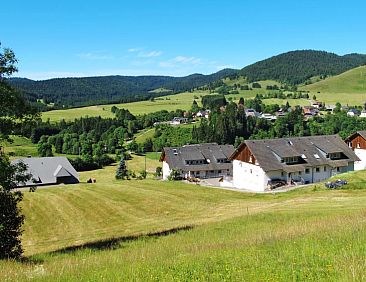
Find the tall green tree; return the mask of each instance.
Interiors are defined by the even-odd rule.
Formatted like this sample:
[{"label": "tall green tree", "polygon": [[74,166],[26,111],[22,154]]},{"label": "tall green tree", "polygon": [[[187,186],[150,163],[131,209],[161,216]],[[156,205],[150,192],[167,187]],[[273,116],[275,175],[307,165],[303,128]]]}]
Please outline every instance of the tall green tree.
[{"label": "tall green tree", "polygon": [[[32,176],[27,171],[26,165],[22,163],[16,164],[11,164],[8,157],[0,150],[0,255],[0,259],[18,258],[22,255],[23,251],[20,238],[22,233],[22,225],[24,221],[24,217],[21,212],[19,205],[23,198],[22,192],[13,190],[18,185],[27,182]],[[6,83],[6,78],[17,70],[15,65],[17,61],[12,50],[7,48],[3,49],[0,48],[0,142],[0,149],[1,145],[4,140],[10,140],[9,136],[17,124],[25,119],[32,119],[34,113],[23,98],[21,94]]]}]

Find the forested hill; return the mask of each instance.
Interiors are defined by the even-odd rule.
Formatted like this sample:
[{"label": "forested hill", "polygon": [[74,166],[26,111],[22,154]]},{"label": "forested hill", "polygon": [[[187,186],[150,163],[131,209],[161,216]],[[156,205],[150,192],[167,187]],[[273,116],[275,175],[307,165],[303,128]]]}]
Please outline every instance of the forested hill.
[{"label": "forested hill", "polygon": [[366,64],[366,55],[360,54],[351,54],[340,56],[336,54],[323,51],[307,50],[299,50],[285,53],[263,60],[248,66],[240,70],[240,75],[245,76],[250,82],[264,80],[274,80],[295,85],[303,83],[315,76],[323,76],[336,75],[356,67]]},{"label": "forested hill", "polygon": [[34,102],[38,99],[43,99],[50,103],[55,103],[56,107],[70,107],[114,103],[122,103],[148,99],[154,96],[164,95],[164,92],[154,93],[150,91],[161,88],[166,89],[168,93],[175,93],[189,90],[193,88],[207,84],[237,73],[239,70],[229,69],[225,69],[210,75],[194,74],[183,77],[157,76],[110,76],[94,77],[72,78],[60,78],[38,81],[22,78],[15,78],[9,79],[10,83],[24,92],[30,101]]}]

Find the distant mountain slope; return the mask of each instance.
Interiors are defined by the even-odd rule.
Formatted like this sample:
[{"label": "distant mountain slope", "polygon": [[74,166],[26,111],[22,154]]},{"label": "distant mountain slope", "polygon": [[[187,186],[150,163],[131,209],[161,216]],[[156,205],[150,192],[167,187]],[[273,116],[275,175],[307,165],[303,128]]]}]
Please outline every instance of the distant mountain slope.
[{"label": "distant mountain slope", "polygon": [[303,87],[300,89],[316,92],[318,91],[322,93],[366,93],[366,66],[361,66],[345,72],[339,75],[327,78],[318,82]]},{"label": "distant mountain slope", "polygon": [[350,54],[341,56],[323,51],[307,50],[299,50],[285,53],[263,60],[243,68],[240,72],[240,75],[246,76],[249,81],[268,80],[275,80],[286,83],[293,84],[300,84],[315,76],[330,75],[336,75],[356,67],[366,64],[366,55],[358,54]]},{"label": "distant mountain slope", "polygon": [[159,88],[169,89],[175,93],[186,91],[196,87],[204,85],[231,75],[234,75],[239,71],[231,69],[225,69],[210,75],[194,74],[184,77],[154,76],[112,76],[94,77],[72,78],[59,78],[40,81],[34,81],[29,79],[19,78],[13,78],[8,81],[13,85],[23,91],[30,100],[35,101],[38,99],[45,99],[49,102],[54,103],[60,107],[81,106],[98,104],[121,103],[148,99],[153,95],[162,95],[165,93],[152,93],[149,91]]}]

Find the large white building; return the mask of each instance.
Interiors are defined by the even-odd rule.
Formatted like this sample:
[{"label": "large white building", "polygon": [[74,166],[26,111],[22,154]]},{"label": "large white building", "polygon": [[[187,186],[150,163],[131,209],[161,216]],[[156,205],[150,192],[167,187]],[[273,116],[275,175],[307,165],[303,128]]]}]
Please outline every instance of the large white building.
[{"label": "large white building", "polygon": [[298,182],[303,184],[323,181],[334,175],[345,172],[354,170],[354,162],[359,161],[359,159],[356,155],[338,135],[331,135],[327,136],[320,136],[288,138],[261,140],[248,140],[241,144],[229,159],[233,161],[233,186],[240,189],[245,189],[255,191],[263,191],[267,189],[269,184],[275,181],[282,181],[288,183]]},{"label": "large white building", "polygon": [[163,179],[167,180],[173,169],[174,169],[180,172],[182,178],[186,179],[191,177],[200,178],[212,178],[232,175],[232,163],[228,159],[234,151],[234,147],[231,145],[219,145],[215,143],[207,143],[203,144],[185,145],[181,147],[164,147],[160,159],[163,164],[162,171],[163,169]]}]

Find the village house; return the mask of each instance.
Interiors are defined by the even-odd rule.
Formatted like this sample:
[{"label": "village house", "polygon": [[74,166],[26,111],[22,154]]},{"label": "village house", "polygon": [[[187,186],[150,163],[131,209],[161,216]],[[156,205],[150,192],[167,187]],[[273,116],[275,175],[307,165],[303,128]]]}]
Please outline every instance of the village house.
[{"label": "village house", "polygon": [[316,101],[312,101],[311,104],[311,106],[315,108],[320,109],[324,107],[324,104],[322,102]]},{"label": "village house", "polygon": [[187,124],[188,122],[188,118],[182,117],[174,117],[172,121],[170,121],[170,124],[173,125]]},{"label": "village house", "polygon": [[354,162],[359,161],[359,159],[352,150],[338,135],[331,135],[327,136],[297,137],[262,140],[247,140],[238,147],[229,159],[233,161],[233,186],[240,189],[246,189],[254,191],[265,191],[271,182],[280,181],[290,184],[301,184],[318,182],[323,181],[332,176],[341,173],[354,170]]},{"label": "village house", "polygon": [[245,108],[245,113],[247,117],[251,116],[252,117],[259,117],[260,115],[260,113],[259,113],[253,109],[249,108],[247,108],[246,110]]},{"label": "village house", "polygon": [[44,157],[36,158],[31,157],[19,159],[12,161],[12,164],[16,164],[21,162],[27,165],[27,173],[32,174],[32,179],[25,183],[20,184],[19,187],[25,187],[46,185],[65,184],[73,184],[79,182],[79,175],[71,164],[66,157]]},{"label": "village house", "polygon": [[358,131],[347,137],[345,141],[348,145],[354,152],[360,160],[355,162],[355,170],[362,170],[366,169],[366,131]]},{"label": "village house", "polygon": [[173,169],[178,170],[181,174],[182,178],[187,179],[192,177],[199,178],[212,178],[232,175],[232,163],[228,159],[230,155],[234,152],[234,147],[231,145],[219,145],[216,143],[208,143],[204,144],[186,145],[180,147],[164,147],[160,159],[163,164],[163,179],[167,180]]},{"label": "village house", "polygon": [[347,112],[347,116],[354,117],[354,116],[358,116],[359,115],[359,111],[356,109],[349,109]]}]

